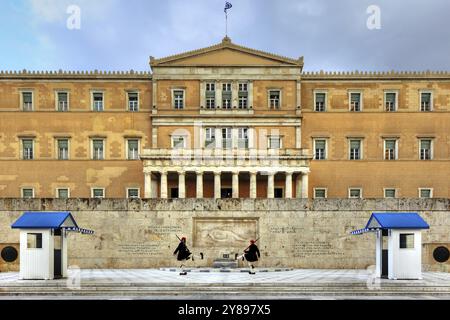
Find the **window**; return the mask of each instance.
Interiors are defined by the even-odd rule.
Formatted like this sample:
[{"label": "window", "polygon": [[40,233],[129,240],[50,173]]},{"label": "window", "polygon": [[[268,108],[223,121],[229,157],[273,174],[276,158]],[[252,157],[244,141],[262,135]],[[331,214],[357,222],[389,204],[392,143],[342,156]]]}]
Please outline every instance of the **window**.
[{"label": "window", "polygon": [[223,88],[222,95],[222,108],[227,109],[231,109],[232,107],[231,100],[232,102],[232,88],[231,83],[223,83],[222,88]]},{"label": "window", "polygon": [[175,199],[179,198],[179,189],[177,188],[170,188],[170,198]]},{"label": "window", "polygon": [[42,249],[42,233],[27,233],[27,249]]},{"label": "window", "polygon": [[22,110],[25,111],[33,111],[33,92],[22,92]]},{"label": "window", "polygon": [[33,198],[34,198],[34,189],[32,188],[23,188],[22,191],[22,198],[28,199]]},{"label": "window", "polygon": [[215,148],[216,144],[215,129],[216,128],[205,128],[205,147],[208,148]]},{"label": "window", "polygon": [[269,136],[268,142],[269,148],[270,149],[280,149],[281,147],[281,137],[277,136]]},{"label": "window", "polygon": [[421,92],[420,95],[420,110],[423,112],[432,111],[433,106],[432,102],[432,93],[430,92]]},{"label": "window", "polygon": [[230,92],[232,91],[232,87],[231,83],[223,83],[222,86],[222,90],[225,92]]},{"label": "window", "polygon": [[185,137],[183,136],[173,136],[172,139],[172,148],[177,149],[182,149],[186,147],[185,144]]},{"label": "window", "polygon": [[140,194],[140,192],[139,188],[128,188],[127,191],[127,198],[129,198],[136,199],[140,197],[139,192]]},{"label": "window", "polygon": [[349,142],[350,147],[349,154],[349,159],[352,160],[358,160],[362,159],[362,153],[361,144],[362,144],[361,140],[357,139],[351,139]]},{"label": "window", "polygon": [[281,94],[280,90],[270,90],[269,93],[269,108],[272,109],[279,109],[281,105]]},{"label": "window", "polygon": [[206,108],[209,109],[214,109],[216,108],[215,99],[216,92],[215,91],[215,83],[206,83]]},{"label": "window", "polygon": [[105,189],[103,188],[92,188],[91,195],[92,198],[104,198],[105,196]]},{"label": "window", "polygon": [[68,188],[58,188],[56,193],[57,193],[57,198],[62,199],[68,199],[70,197],[69,190]]},{"label": "window", "polygon": [[127,97],[128,95],[128,111],[132,112],[136,112],[139,111],[139,94],[136,92],[128,92]]},{"label": "window", "polygon": [[239,109],[247,109],[248,107],[248,84],[246,83],[239,83],[238,87],[239,87],[238,97],[239,105]]},{"label": "window", "polygon": [[384,189],[384,197],[387,198],[396,198],[396,189],[392,188],[386,188],[388,189]]},{"label": "window", "polygon": [[349,198],[352,199],[361,199],[362,197],[362,189],[360,188],[350,188],[349,191]]},{"label": "window", "polygon": [[34,158],[34,143],[33,139],[22,139],[22,146],[23,160],[33,160]]},{"label": "window", "polygon": [[284,198],[284,192],[283,188],[274,188],[274,198],[279,199]]},{"label": "window", "polygon": [[58,139],[57,142],[57,148],[58,156],[58,160],[68,160],[69,158],[69,143],[68,139]]},{"label": "window", "polygon": [[318,112],[324,112],[326,109],[326,96],[327,96],[325,92],[316,92],[315,95],[315,111]]},{"label": "window", "polygon": [[232,128],[222,128],[222,147],[223,149],[227,149],[232,148]]},{"label": "window", "polygon": [[315,155],[314,153],[315,160],[325,160],[327,156],[326,151],[326,140],[324,139],[317,139],[315,140],[314,141],[314,145]]},{"label": "window", "polygon": [[66,92],[57,92],[57,110],[60,112],[67,112],[69,108],[69,106],[68,101],[69,103],[68,97],[68,93]]},{"label": "window", "polygon": [[414,234],[400,234],[399,237],[399,248],[402,249],[414,249]]},{"label": "window", "polygon": [[184,91],[182,90],[174,90],[173,93],[173,98],[174,108],[177,109],[184,109]]},{"label": "window", "polygon": [[350,95],[350,111],[357,112],[361,111],[361,93],[355,92],[351,92]]},{"label": "window", "polygon": [[430,139],[421,139],[420,142],[420,160],[431,160],[432,158],[432,140]]},{"label": "window", "polygon": [[433,196],[432,189],[430,188],[419,188],[419,197],[422,198],[432,198]]},{"label": "window", "polygon": [[396,160],[397,158],[397,140],[391,139],[393,140],[385,140],[384,145],[385,143],[384,159],[387,160]]},{"label": "window", "polygon": [[95,111],[100,112],[104,110],[104,97],[102,92],[94,92],[93,95],[93,111]]},{"label": "window", "polygon": [[95,139],[93,140],[92,141],[93,159],[94,160],[103,160],[104,158],[104,140],[102,139]]},{"label": "window", "polygon": [[248,149],[249,145],[248,130],[248,128],[238,128],[238,148],[243,149]]},{"label": "window", "polygon": [[389,112],[393,112],[397,110],[397,93],[395,92],[385,92],[385,111]]},{"label": "window", "polygon": [[130,160],[138,160],[139,158],[139,140],[137,139],[128,139],[127,142],[127,159]]},{"label": "window", "polygon": [[315,188],[314,191],[314,198],[316,199],[327,198],[327,189],[325,188]]}]

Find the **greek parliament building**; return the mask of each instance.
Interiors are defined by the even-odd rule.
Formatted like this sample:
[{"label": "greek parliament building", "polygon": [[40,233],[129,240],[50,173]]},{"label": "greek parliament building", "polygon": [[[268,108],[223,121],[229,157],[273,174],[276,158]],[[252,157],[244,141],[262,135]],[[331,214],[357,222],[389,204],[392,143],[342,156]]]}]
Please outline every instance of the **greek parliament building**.
[{"label": "greek parliament building", "polygon": [[236,45],[227,37],[218,45],[162,58],[150,58],[151,72],[0,72],[0,198],[303,198],[450,198],[450,74],[442,72],[357,72],[345,73],[325,72],[303,73],[303,58],[293,59]]}]

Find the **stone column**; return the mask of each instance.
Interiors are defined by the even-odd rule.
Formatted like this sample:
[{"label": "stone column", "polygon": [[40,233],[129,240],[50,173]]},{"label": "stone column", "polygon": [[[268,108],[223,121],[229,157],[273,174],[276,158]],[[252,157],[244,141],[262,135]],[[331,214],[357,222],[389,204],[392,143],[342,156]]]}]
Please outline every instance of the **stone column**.
[{"label": "stone column", "polygon": [[257,172],[250,172],[250,198],[252,199],[256,199],[257,197]]},{"label": "stone column", "polygon": [[205,81],[201,81],[200,84],[200,106],[204,106],[202,107],[206,108],[206,83]]},{"label": "stone column", "polygon": [[221,197],[221,172],[214,172],[214,198],[216,199],[220,199]]},{"label": "stone column", "polygon": [[216,126],[215,130],[216,148],[222,149],[222,132],[221,128],[217,128]]},{"label": "stone column", "polygon": [[186,173],[184,172],[179,172],[179,198],[182,199],[186,198],[186,186],[185,181]]},{"label": "stone column", "polygon": [[254,87],[253,85],[253,81],[250,81],[248,84],[248,108],[253,107],[253,91]]},{"label": "stone column", "polygon": [[165,170],[164,172],[161,172],[161,186],[160,184],[161,190],[161,198],[163,199],[167,199],[168,197],[168,192],[167,175],[168,174]]},{"label": "stone column", "polygon": [[196,198],[199,199],[203,198],[203,172],[197,172],[196,187]]},{"label": "stone column", "polygon": [[215,84],[215,108],[219,107],[223,108],[222,103],[222,90],[221,83],[220,81],[216,81]]},{"label": "stone column", "polygon": [[239,102],[238,99],[238,92],[239,88],[238,87],[238,83],[237,81],[233,81],[232,84],[232,100],[231,105],[232,103],[232,108],[237,107],[238,107]]},{"label": "stone column", "polygon": [[285,191],[285,198],[287,199],[291,199],[292,197],[292,177],[293,173],[291,172],[286,172],[286,176]]},{"label": "stone column", "polygon": [[296,128],[296,148],[300,149],[302,148],[301,135],[301,127],[299,126],[294,127]]},{"label": "stone column", "polygon": [[256,147],[255,144],[255,129],[252,127],[250,127],[248,131],[249,147],[249,149],[254,149]]},{"label": "stone column", "polygon": [[303,199],[307,199],[308,197],[308,189],[309,191],[308,178],[309,178],[308,173],[302,173],[301,178],[301,196]]},{"label": "stone column", "polygon": [[144,198],[148,199],[152,198],[152,173],[150,172],[145,172],[145,185]]},{"label": "stone column", "polygon": [[269,199],[273,199],[274,197],[274,181],[275,173],[268,173],[268,177],[267,194],[267,198]]},{"label": "stone column", "polygon": [[239,198],[239,172],[233,172],[232,175],[232,198]]}]

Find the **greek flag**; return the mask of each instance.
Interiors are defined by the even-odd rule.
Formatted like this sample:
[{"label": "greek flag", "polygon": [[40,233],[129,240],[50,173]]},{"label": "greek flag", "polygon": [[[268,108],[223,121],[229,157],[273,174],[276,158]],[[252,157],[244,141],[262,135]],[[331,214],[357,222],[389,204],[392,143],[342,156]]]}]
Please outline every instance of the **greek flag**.
[{"label": "greek flag", "polygon": [[225,5],[225,7],[224,12],[227,13],[227,9],[228,10],[232,8],[232,4],[230,2],[226,2]]}]

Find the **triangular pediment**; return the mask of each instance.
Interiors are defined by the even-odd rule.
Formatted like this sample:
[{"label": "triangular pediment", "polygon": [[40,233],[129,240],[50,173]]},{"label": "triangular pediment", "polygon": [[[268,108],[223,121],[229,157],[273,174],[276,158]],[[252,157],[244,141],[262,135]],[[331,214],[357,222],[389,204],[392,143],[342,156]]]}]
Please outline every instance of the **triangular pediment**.
[{"label": "triangular pediment", "polygon": [[220,44],[210,47],[192,51],[164,58],[158,59],[151,57],[150,63],[152,67],[177,67],[182,66],[191,67],[210,66],[208,67],[221,66],[279,66],[303,67],[303,57],[296,60],[240,46],[233,44],[229,38],[225,38]]}]

